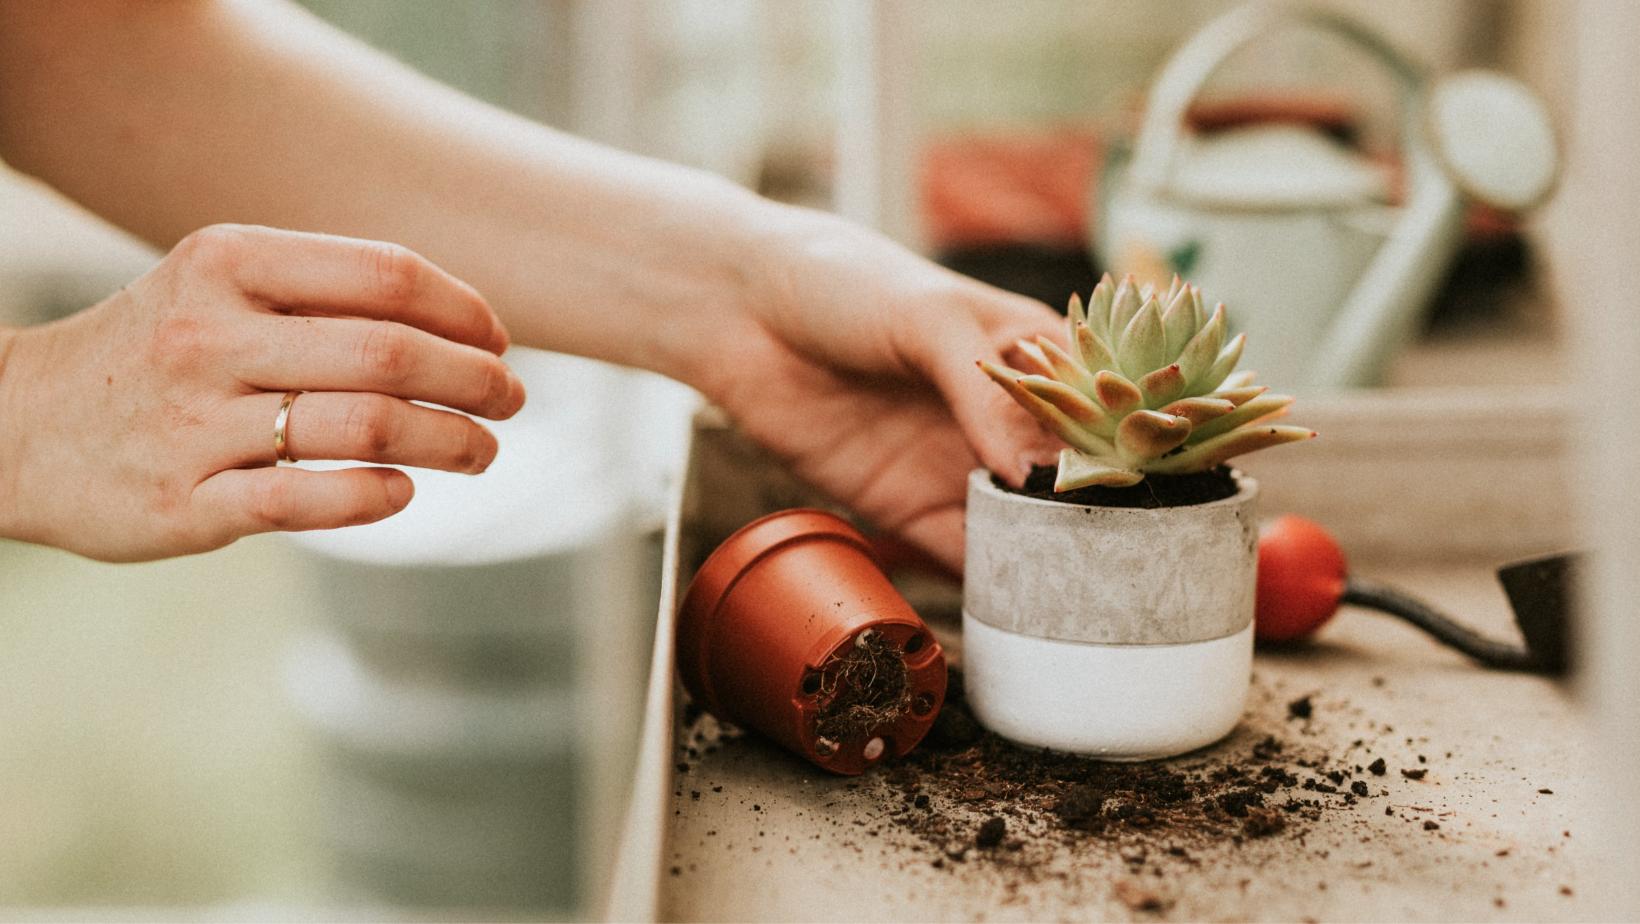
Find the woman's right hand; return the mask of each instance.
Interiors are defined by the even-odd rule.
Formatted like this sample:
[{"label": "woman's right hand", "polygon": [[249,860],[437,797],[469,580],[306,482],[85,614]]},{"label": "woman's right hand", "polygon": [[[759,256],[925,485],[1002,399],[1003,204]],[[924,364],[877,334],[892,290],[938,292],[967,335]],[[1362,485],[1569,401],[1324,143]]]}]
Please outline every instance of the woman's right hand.
[{"label": "woman's right hand", "polygon": [[420,401],[491,419],[509,418],[524,403],[523,385],[499,359],[509,338],[479,293],[407,249],[392,244],[244,226],[212,226],[185,238],[155,269],[93,308],[58,322],[0,334],[0,535],[53,545],[101,560],[129,561],[208,551],[255,532],[333,528],[376,521],[405,508],[414,490],[408,476],[392,468],[364,467],[318,472],[275,466],[274,425],[285,392],[303,390],[289,412],[286,452],[292,458],[361,461],[477,473],[488,467],[498,449],[493,434],[463,414],[413,404]]}]

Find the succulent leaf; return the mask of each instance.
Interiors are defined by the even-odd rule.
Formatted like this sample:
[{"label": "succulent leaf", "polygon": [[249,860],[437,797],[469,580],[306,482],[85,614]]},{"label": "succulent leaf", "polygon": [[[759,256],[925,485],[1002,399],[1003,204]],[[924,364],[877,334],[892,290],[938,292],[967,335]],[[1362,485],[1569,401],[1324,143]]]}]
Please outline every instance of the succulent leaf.
[{"label": "succulent leaf", "polygon": [[1116,370],[1119,365],[1114,351],[1105,340],[1092,331],[1086,324],[1079,324],[1074,327],[1073,338],[1084,367],[1093,374],[1101,370]]},{"label": "succulent leaf", "polygon": [[1173,401],[1183,395],[1188,384],[1182,374],[1178,364],[1174,363],[1144,375],[1138,383],[1144,397],[1146,407],[1155,408]]},{"label": "succulent leaf", "polygon": [[1161,456],[1183,444],[1189,437],[1192,427],[1188,419],[1150,410],[1140,410],[1126,416],[1116,428],[1116,446],[1123,459],[1141,464]]},{"label": "succulent leaf", "polygon": [[1165,294],[1160,300],[1163,305],[1170,306],[1177,295],[1186,288],[1185,283],[1176,272],[1172,278],[1168,288]]},{"label": "succulent leaf", "polygon": [[1143,396],[1141,391],[1136,385],[1119,374],[1109,370],[1102,370],[1094,375],[1094,395],[1110,414],[1112,417],[1119,418],[1143,406]]},{"label": "succulent leaf", "polygon": [[1113,423],[1101,408],[1083,392],[1048,377],[1026,375],[1017,380],[1020,385],[1037,397],[1048,403],[1074,421],[1097,432],[1102,428],[1113,427]]},{"label": "succulent leaf", "polygon": [[1190,442],[1198,443],[1247,424],[1256,422],[1282,411],[1292,404],[1295,399],[1284,395],[1262,395],[1242,403],[1231,412],[1201,425],[1190,437]]},{"label": "succulent leaf", "polygon": [[1165,333],[1162,325],[1160,308],[1155,298],[1148,298],[1123,330],[1117,350],[1123,373],[1129,378],[1135,380],[1162,365],[1165,354]]},{"label": "succulent leaf", "polygon": [[1161,408],[1162,412],[1187,419],[1193,424],[1193,436],[1202,425],[1234,411],[1236,407],[1234,403],[1225,399],[1199,396],[1177,400]]},{"label": "succulent leaf", "polygon": [[979,366],[1030,414],[1070,446],[1061,455],[1056,491],[1094,484],[1131,486],[1150,473],[1171,474],[1205,471],[1245,452],[1315,436],[1311,430],[1272,423],[1285,413],[1294,400],[1254,384],[1254,373],[1234,371],[1245,347],[1246,335],[1229,336],[1229,324],[1223,304],[1207,314],[1201,291],[1176,277],[1159,298],[1151,285],[1139,286],[1130,274],[1117,285],[1107,273],[1084,302],[1073,294],[1067,308],[1068,349],[1045,337],[1018,343],[1018,363],[1024,371],[982,362]]},{"label": "succulent leaf", "polygon": [[1209,470],[1234,457],[1253,451],[1285,443],[1307,440],[1315,437],[1317,432],[1301,427],[1282,425],[1261,425],[1233,430],[1187,448],[1183,451],[1148,465],[1146,470],[1151,473],[1176,474]]},{"label": "succulent leaf", "polygon": [[1176,292],[1170,293],[1162,318],[1166,344],[1164,353],[1170,357],[1176,357],[1197,331],[1192,306],[1188,292],[1181,288]]},{"label": "succulent leaf", "polygon": [[1182,349],[1177,360],[1186,379],[1194,387],[1199,385],[1220,355],[1225,327],[1224,311],[1221,304],[1208,321]]},{"label": "succulent leaf", "polygon": [[1110,274],[1106,272],[1091,294],[1086,306],[1086,317],[1089,327],[1097,336],[1108,341],[1110,337],[1110,319],[1114,287]]},{"label": "succulent leaf", "polygon": [[1053,371],[1051,377],[1089,394],[1094,390],[1093,376],[1056,343],[1045,337],[1039,336],[1036,340],[1036,344],[1045,357]]},{"label": "succulent leaf", "polygon": [[1198,330],[1208,322],[1209,317],[1200,289],[1196,287],[1190,287],[1194,325]]},{"label": "succulent leaf", "polygon": [[1238,334],[1223,349],[1209,370],[1198,380],[1193,380],[1192,385],[1203,391],[1210,391],[1218,388],[1234,368],[1241,356],[1245,342],[1245,334]]},{"label": "succulent leaf", "polygon": [[1238,407],[1244,403],[1268,391],[1268,386],[1247,385],[1239,388],[1227,390],[1220,390],[1209,393],[1206,397],[1228,400]]},{"label": "succulent leaf", "polygon": [[1122,281],[1112,297],[1109,328],[1112,339],[1119,339],[1119,334],[1124,331],[1132,319],[1138,312],[1142,304],[1139,288],[1132,274],[1128,274]]},{"label": "succulent leaf", "polygon": [[1049,430],[1073,447],[1095,454],[1115,455],[1114,447],[1110,443],[1062,412],[1052,404],[1034,394],[1019,381],[1025,377],[1014,370],[979,361],[980,368],[1008,393],[1019,404]]},{"label": "succulent leaf", "polygon": [[1023,339],[1016,342],[1015,346],[1025,360],[1019,364],[1026,367],[1023,371],[1028,374],[1035,374],[1052,377],[1056,374],[1053,366],[1040,348],[1034,343]]},{"label": "succulent leaf", "polygon": [[1094,485],[1124,487],[1136,484],[1144,478],[1143,473],[1123,465],[1113,458],[1087,454],[1073,449],[1061,450],[1054,491],[1061,492]]}]

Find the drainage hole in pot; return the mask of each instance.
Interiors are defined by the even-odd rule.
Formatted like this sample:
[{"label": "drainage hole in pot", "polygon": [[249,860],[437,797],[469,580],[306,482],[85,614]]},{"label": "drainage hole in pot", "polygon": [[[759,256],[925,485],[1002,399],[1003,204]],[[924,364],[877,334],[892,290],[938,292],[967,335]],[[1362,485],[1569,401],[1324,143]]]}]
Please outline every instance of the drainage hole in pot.
[{"label": "drainage hole in pot", "polygon": [[880,758],[884,753],[886,746],[884,739],[880,737],[874,737],[866,742],[862,751],[863,758],[868,761],[874,761]]},{"label": "drainage hole in pot", "polygon": [[914,699],[912,706],[913,713],[918,716],[924,716],[933,710],[934,698],[933,693],[923,692]]},{"label": "drainage hole in pot", "polygon": [[910,655],[914,654],[921,650],[925,644],[925,638],[919,633],[911,636],[906,642],[903,649],[906,655]]},{"label": "drainage hole in pot", "polygon": [[822,681],[821,673],[812,671],[804,676],[801,682],[801,691],[806,696],[813,696],[820,692]]}]

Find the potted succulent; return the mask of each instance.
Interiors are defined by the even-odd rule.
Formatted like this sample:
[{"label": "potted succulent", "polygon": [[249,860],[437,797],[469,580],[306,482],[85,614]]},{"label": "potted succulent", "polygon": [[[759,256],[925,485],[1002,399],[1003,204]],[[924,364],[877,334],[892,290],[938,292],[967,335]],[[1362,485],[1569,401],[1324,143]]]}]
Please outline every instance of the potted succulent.
[{"label": "potted succulent", "polygon": [[1019,491],[980,469],[970,475],[968,495],[963,651],[970,703],[981,722],[1015,742],[1113,759],[1150,759],[1180,753],[1214,742],[1233,729],[1242,711],[1250,674],[1256,565],[1255,481],[1223,465],[1244,452],[1316,436],[1310,429],[1272,423],[1293,401],[1253,384],[1253,373],[1236,371],[1245,336],[1229,337],[1224,305],[1207,312],[1200,290],[1175,279],[1164,293],[1127,278],[1118,286],[1106,275],[1085,306],[1073,295],[1068,310],[1068,350],[1046,338],[1018,344],[1024,370],[979,364],[1014,399],[1067,444],[1054,470],[1038,469]]}]

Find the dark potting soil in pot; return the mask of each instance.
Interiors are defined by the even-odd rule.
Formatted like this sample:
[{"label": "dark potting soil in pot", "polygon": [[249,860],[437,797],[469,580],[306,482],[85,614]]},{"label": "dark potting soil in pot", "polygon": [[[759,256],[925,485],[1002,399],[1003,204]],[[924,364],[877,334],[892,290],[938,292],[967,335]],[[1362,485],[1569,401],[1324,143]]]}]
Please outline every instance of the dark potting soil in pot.
[{"label": "dark potting soil in pot", "polygon": [[816,718],[816,735],[840,744],[861,741],[874,730],[894,724],[911,708],[912,699],[908,673],[902,652],[876,632],[862,637],[841,656],[832,658],[818,673],[817,686],[822,706]]},{"label": "dark potting soil in pot", "polygon": [[1055,492],[1052,488],[1057,475],[1057,465],[1035,465],[1021,489],[1012,488],[993,475],[993,482],[1000,490],[1037,499],[1061,502],[1076,505],[1150,509],[1202,504],[1234,496],[1239,489],[1228,466],[1220,466],[1210,471],[1183,475],[1149,475],[1136,485],[1125,487],[1090,486],[1065,492]]}]

